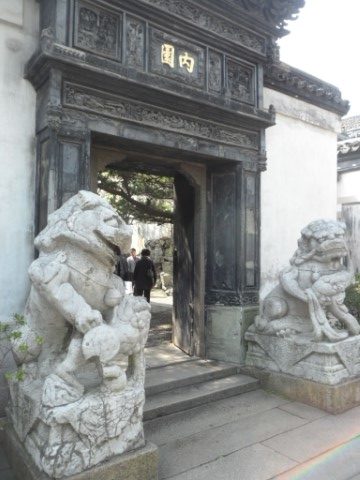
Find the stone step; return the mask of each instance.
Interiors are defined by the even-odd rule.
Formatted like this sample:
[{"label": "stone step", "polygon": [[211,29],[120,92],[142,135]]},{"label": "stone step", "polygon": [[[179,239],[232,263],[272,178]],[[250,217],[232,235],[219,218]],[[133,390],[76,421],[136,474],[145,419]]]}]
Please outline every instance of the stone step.
[{"label": "stone step", "polygon": [[240,374],[196,384],[185,386],[147,397],[144,410],[144,420],[150,420],[159,417],[169,415],[173,413],[189,409],[201,405],[236,395],[254,390],[259,388],[259,381],[251,377]]},{"label": "stone step", "polygon": [[155,369],[150,369],[146,375],[145,388],[147,399],[151,396],[167,391],[212,380],[223,378],[229,376],[236,375],[238,371],[236,366],[220,362],[208,360],[202,360],[198,359],[191,362],[187,362],[170,365]]},{"label": "stone step", "polygon": [[170,331],[168,332],[166,331],[163,331],[159,332],[149,333],[146,345],[148,347],[154,347],[160,345],[164,343],[168,343],[172,341],[172,332]]}]

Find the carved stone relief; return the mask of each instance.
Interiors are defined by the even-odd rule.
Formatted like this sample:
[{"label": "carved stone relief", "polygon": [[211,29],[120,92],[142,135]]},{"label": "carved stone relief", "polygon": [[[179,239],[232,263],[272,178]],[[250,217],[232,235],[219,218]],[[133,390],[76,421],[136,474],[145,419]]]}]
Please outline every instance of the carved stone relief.
[{"label": "carved stone relief", "polygon": [[[150,48],[149,71],[199,88],[204,88],[205,84],[205,49],[174,36],[165,33],[151,27],[150,32]],[[168,52],[164,52],[164,48],[168,48]],[[167,54],[164,59],[164,53]]]},{"label": "carved stone relief", "polygon": [[223,55],[219,53],[213,51],[209,51],[209,76],[208,81],[209,91],[215,93],[221,93],[222,88],[223,66],[222,68],[223,60]]},{"label": "carved stone relief", "polygon": [[198,27],[206,30],[256,51],[265,54],[266,50],[266,40],[263,38],[231,22],[211,14],[203,8],[192,3],[188,0],[142,0],[142,1],[178,16],[185,20],[190,22]]},{"label": "carved stone relief", "polygon": [[76,4],[74,45],[78,48],[94,52],[100,55],[114,58],[118,58],[120,54],[120,40],[121,16],[106,10],[95,7],[90,3],[78,1]]},{"label": "carved stone relief", "polygon": [[146,28],[145,23],[135,18],[128,16],[126,20],[126,52],[127,50],[126,60],[128,65],[137,68],[144,69],[145,51],[145,30]]},{"label": "carved stone relief", "polygon": [[255,100],[254,95],[254,73],[252,68],[239,63],[229,59],[227,61],[227,76],[228,92],[231,97],[236,100],[247,103],[254,104]]},{"label": "carved stone relief", "polygon": [[211,122],[201,121],[189,116],[173,113],[169,111],[119,97],[111,95],[106,96],[99,91],[69,83],[65,83],[64,88],[64,106],[95,112],[101,115],[119,119],[124,119],[149,125],[157,128],[161,128],[226,144],[241,146],[257,150],[259,141],[258,134],[248,132],[240,131],[234,128],[222,126]]}]

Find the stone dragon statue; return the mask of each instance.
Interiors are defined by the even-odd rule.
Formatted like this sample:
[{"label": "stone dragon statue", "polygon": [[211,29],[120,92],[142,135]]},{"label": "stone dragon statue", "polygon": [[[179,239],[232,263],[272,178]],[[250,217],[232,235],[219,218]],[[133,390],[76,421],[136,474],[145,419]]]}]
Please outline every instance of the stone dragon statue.
[{"label": "stone dragon statue", "polygon": [[352,275],[343,264],[348,252],[344,238],[345,230],[345,225],[339,222],[331,220],[318,220],[311,223],[301,231],[301,237],[298,242],[298,248],[290,262],[290,266],[281,272],[279,285],[274,288],[264,300],[262,307],[262,313],[255,319],[255,330],[260,333],[287,337],[297,335],[303,335],[317,342],[323,341],[336,342],[344,339],[350,335],[358,335],[360,331],[359,323],[349,312],[344,304],[345,290],[352,282]]},{"label": "stone dragon statue", "polygon": [[[34,240],[40,256],[30,266],[31,289],[24,315],[26,323],[20,339],[13,342],[14,356],[26,375],[23,382],[10,381],[10,416],[16,432],[40,469],[54,479],[78,473],[108,458],[143,444],[142,412],[144,401],[144,379],[145,373],[144,348],[147,338],[151,316],[148,304],[142,297],[125,296],[124,282],[114,272],[117,246],[125,252],[129,247],[131,231],[109,204],[99,196],[87,191],[81,191],[65,203],[61,208],[50,215],[47,227]],[[27,349],[20,347],[26,343]]]}]

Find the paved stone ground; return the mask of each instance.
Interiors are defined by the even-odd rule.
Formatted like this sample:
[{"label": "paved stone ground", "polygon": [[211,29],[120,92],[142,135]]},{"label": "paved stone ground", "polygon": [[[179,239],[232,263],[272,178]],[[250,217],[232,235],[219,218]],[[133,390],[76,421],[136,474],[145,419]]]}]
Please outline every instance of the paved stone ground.
[{"label": "paved stone ground", "polygon": [[173,415],[151,421],[146,424],[146,437],[160,447],[160,480],[296,480],[360,480],[360,436],[360,406],[342,414],[334,416],[309,406],[287,400],[258,390]]},{"label": "paved stone ground", "polygon": [[[284,399],[259,390],[173,415],[148,422],[146,426],[146,437],[160,446],[160,480],[335,480],[360,480],[360,436],[360,406],[342,414],[334,416],[311,407]],[[15,480],[2,449],[0,444],[0,480]]]},{"label": "paved stone ground", "polygon": [[[267,393],[262,390],[258,390],[215,402],[189,410],[147,422],[145,426],[146,437],[160,447],[160,471],[159,480],[360,480],[360,406],[339,415],[334,416],[320,410]],[[159,347],[147,349],[147,363],[152,367],[158,367],[169,363],[184,362],[184,354],[169,343]],[[0,480],[16,480],[10,468],[1,445],[1,430],[0,432]]]},{"label": "paved stone ground", "polygon": [[151,307],[152,315],[149,336],[147,346],[152,346],[159,345],[165,342],[169,343],[171,341],[172,323],[172,297],[167,296],[162,290],[156,289],[151,292]]},{"label": "paved stone ground", "polygon": [[0,444],[0,480],[16,480],[10,467],[8,463],[1,442]]}]

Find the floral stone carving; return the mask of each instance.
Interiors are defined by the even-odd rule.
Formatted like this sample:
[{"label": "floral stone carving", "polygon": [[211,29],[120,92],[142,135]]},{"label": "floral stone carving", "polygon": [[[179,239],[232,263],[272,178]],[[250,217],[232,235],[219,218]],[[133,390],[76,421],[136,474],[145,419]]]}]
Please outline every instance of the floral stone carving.
[{"label": "floral stone carving", "polygon": [[[114,248],[128,249],[130,245],[130,229],[106,201],[91,192],[81,191],[65,203],[61,208],[50,215],[48,225],[34,241],[41,255],[31,265],[29,271],[32,286],[25,310],[26,323],[21,340],[13,342],[13,353],[26,374],[23,382],[10,381],[11,400],[9,414],[16,432],[40,470],[44,471],[53,479],[75,474],[94,466],[106,459],[144,445],[142,418],[144,399],[144,382],[145,372],[144,351],[151,316],[147,302],[141,297],[126,296],[123,281],[113,273],[116,259]],[[21,348],[20,341],[27,343],[28,349]],[[39,335],[43,338],[42,344],[36,341]]]},{"label": "floral stone carving", "polygon": [[249,346],[246,362],[248,366],[254,366],[288,373],[324,383],[335,384],[339,381],[360,373],[360,365],[357,359],[360,346],[360,327],[358,322],[349,312],[344,304],[345,290],[354,278],[344,265],[344,259],[349,253],[344,239],[345,225],[334,220],[316,220],[302,230],[297,249],[288,267],[281,272],[279,285],[275,287],[263,301],[261,313],[247,332],[245,336]]}]

